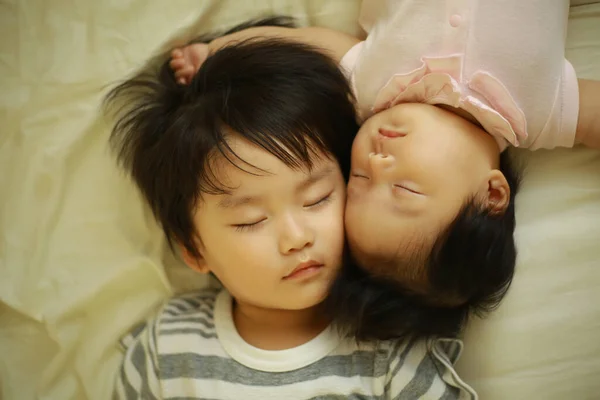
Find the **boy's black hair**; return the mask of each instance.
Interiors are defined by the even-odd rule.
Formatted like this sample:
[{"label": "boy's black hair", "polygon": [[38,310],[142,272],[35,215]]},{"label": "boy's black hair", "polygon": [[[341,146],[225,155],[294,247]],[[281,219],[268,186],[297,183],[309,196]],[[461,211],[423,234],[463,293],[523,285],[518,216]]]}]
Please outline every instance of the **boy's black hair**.
[{"label": "boy's black hair", "polygon": [[424,338],[436,336],[457,337],[469,316],[474,313],[481,316],[497,307],[509,288],[513,277],[517,252],[514,239],[515,219],[515,199],[520,179],[518,171],[507,152],[500,154],[500,167],[510,187],[510,200],[507,208],[503,214],[493,214],[472,202],[465,206],[447,229],[437,240],[423,266],[428,286],[425,292],[412,290],[406,285],[390,278],[390,274],[375,275],[371,264],[365,270],[351,260],[341,272],[332,287],[326,302],[327,308],[341,331],[359,340],[380,340],[406,338]]},{"label": "boy's black hair", "polygon": [[[110,92],[105,100],[108,106],[122,106],[111,136],[111,143],[117,153],[119,162],[132,176],[162,227],[171,245],[176,241],[195,257],[199,257],[193,211],[202,193],[224,193],[228,188],[217,180],[210,161],[215,154],[220,154],[234,163],[237,158],[225,139],[231,131],[271,153],[291,168],[310,168],[314,152],[327,154],[338,161],[346,179],[349,171],[351,145],[358,128],[351,89],[336,63],[313,47],[280,39],[256,39],[230,45],[208,57],[188,86],[178,85],[167,59],[157,71],[141,74],[124,82]],[[270,18],[243,24],[226,33],[253,26],[270,25],[289,26],[290,18]]]}]

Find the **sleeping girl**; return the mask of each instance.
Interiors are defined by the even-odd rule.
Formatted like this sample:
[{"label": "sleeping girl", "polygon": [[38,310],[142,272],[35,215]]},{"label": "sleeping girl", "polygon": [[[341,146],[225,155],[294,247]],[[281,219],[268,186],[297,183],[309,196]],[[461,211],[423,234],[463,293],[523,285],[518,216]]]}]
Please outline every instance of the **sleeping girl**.
[{"label": "sleeping girl", "polygon": [[358,338],[382,338],[457,334],[470,313],[489,311],[498,305],[512,281],[517,253],[514,240],[516,196],[520,174],[505,149],[509,146],[536,149],[581,144],[600,149],[600,82],[578,79],[564,52],[569,1],[457,2],[433,0],[365,0],[359,21],[368,35],[365,41],[323,28],[254,28],[218,39],[206,45],[194,44],[174,51],[171,65],[181,85],[187,83],[208,54],[231,43],[253,37],[282,37],[320,47],[339,63],[352,85],[362,126],[354,141],[345,217],[347,239],[357,267],[344,268],[331,290],[330,305],[336,318]]}]

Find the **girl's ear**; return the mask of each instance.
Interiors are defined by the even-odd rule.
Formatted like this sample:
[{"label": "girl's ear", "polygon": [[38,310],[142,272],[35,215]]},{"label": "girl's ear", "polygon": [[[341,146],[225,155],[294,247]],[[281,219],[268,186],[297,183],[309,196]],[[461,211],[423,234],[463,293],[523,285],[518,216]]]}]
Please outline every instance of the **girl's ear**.
[{"label": "girl's ear", "polygon": [[204,259],[201,254],[197,257],[193,254],[183,245],[179,244],[179,247],[184,261],[187,266],[196,271],[205,274],[209,273],[210,271]]},{"label": "girl's ear", "polygon": [[504,175],[500,170],[495,169],[490,172],[488,179],[488,188],[485,203],[492,214],[503,214],[510,202],[510,188]]}]

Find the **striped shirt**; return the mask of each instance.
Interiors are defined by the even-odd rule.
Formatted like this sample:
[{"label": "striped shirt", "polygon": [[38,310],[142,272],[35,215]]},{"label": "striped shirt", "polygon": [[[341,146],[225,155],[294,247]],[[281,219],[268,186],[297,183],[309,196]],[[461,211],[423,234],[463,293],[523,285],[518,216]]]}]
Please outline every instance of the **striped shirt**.
[{"label": "striped shirt", "polygon": [[133,331],[122,342],[126,352],[116,383],[115,399],[212,399],[258,400],[277,399],[442,399],[477,400],[477,393],[460,379],[453,367],[462,349],[461,341],[446,339],[404,342],[394,341],[360,344],[340,338],[330,327],[307,343],[292,349],[276,351],[258,349],[245,342],[236,331],[232,316],[232,299],[225,290],[209,289],[173,298],[163,307],[158,316]]}]

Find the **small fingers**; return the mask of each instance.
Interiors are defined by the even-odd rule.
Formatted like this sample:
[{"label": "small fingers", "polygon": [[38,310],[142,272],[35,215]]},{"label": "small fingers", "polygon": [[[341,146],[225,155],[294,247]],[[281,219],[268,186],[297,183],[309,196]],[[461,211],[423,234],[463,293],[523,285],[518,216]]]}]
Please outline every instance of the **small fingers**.
[{"label": "small fingers", "polygon": [[170,62],[169,63],[170,67],[174,70],[177,70],[182,68],[186,65],[186,61],[182,58],[172,58]]},{"label": "small fingers", "polygon": [[192,77],[194,72],[192,67],[188,66],[175,71],[175,75],[176,81],[180,84],[186,84],[190,83]]},{"label": "small fingers", "polygon": [[175,71],[174,72],[176,78],[185,77],[186,77],[192,74],[192,68],[190,67],[183,67],[185,68],[181,68]]}]

